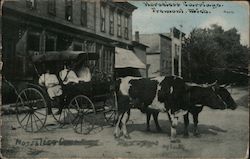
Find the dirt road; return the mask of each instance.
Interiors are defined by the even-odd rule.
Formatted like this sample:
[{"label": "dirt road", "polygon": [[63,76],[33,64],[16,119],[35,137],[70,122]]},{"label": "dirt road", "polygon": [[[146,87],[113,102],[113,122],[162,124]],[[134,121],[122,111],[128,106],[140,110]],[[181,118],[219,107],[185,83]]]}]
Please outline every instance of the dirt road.
[{"label": "dirt road", "polygon": [[[169,138],[170,132],[170,125],[166,114],[161,113],[159,116],[159,122],[164,131],[160,133],[156,133],[153,121],[151,122],[152,132],[145,132],[145,115],[137,110],[132,110],[131,115],[131,121],[129,121],[128,130],[132,139],[114,139],[113,134],[113,127],[105,126],[97,129],[91,135],[83,135],[77,134],[69,127],[59,128],[52,124],[55,122],[51,119],[48,120],[47,130],[37,133],[28,133],[19,127],[14,115],[3,116],[2,139],[2,155],[8,158],[13,157],[24,158],[33,157],[42,158],[46,157],[51,158],[61,158],[92,157],[96,158],[131,157],[152,158],[163,157],[196,157],[243,158],[245,155],[249,138],[249,108],[246,103],[242,101],[248,93],[246,89],[233,90],[233,96],[237,102],[242,104],[235,110],[213,110],[208,108],[204,108],[200,115],[199,122],[200,137],[195,137],[191,134],[193,125],[190,125],[190,138],[182,138],[183,124],[182,119],[178,126],[178,138],[180,138],[180,143],[171,143]],[[190,122],[192,120],[190,115]]]}]

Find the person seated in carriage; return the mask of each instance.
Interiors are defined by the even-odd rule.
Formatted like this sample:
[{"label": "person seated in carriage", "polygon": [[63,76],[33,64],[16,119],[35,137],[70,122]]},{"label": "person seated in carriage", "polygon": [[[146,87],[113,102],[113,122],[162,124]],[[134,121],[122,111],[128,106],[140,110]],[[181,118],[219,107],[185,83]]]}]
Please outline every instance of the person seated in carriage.
[{"label": "person seated in carriage", "polygon": [[89,83],[91,79],[90,72],[88,68],[87,75],[83,73],[82,73],[80,77],[76,74],[74,70],[79,70],[79,71],[75,71],[79,73],[80,70],[79,68],[83,68],[84,67],[80,67],[79,64],[77,65],[73,63],[64,63],[63,69],[59,72],[59,77],[61,81],[62,85],[63,91],[64,96],[68,99],[77,95],[83,94],[88,95],[91,93],[91,84]]},{"label": "person seated in carriage", "polygon": [[[45,86],[48,94],[51,100],[55,101],[58,105],[59,103],[59,111],[56,113],[59,113],[63,110],[60,110],[62,102],[62,87],[59,83],[59,81],[56,75],[51,73],[50,71],[51,70],[47,68],[45,73],[40,76],[38,81],[39,85],[44,86]],[[48,109],[48,115],[50,115],[52,114],[52,110],[50,106]]]},{"label": "person seated in carriage", "polygon": [[79,81],[88,82],[92,81],[91,80],[91,73],[89,68],[87,62],[84,62],[83,64],[79,66],[77,74],[78,76]]},{"label": "person seated in carriage", "polygon": [[79,83],[79,81],[78,77],[74,71],[69,67],[65,64],[64,65],[63,71],[62,69],[59,73],[59,75],[64,85],[66,85],[70,83]]},{"label": "person seated in carriage", "polygon": [[[60,71],[59,75],[61,79],[62,80],[64,85],[66,85],[70,83],[72,84],[82,82],[90,82],[91,80],[91,75],[90,70],[86,63],[81,64],[77,66],[76,65],[77,75],[75,72],[71,66],[70,68],[65,62],[63,70]],[[72,66],[72,64],[70,65]]]}]

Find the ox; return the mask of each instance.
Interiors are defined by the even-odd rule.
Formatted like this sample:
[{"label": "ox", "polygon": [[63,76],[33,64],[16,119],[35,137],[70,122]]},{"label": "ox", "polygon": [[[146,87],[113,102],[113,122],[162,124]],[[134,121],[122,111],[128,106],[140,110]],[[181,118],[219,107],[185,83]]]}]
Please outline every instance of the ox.
[{"label": "ox", "polygon": [[[187,94],[188,92],[187,97],[189,98],[188,103],[186,103],[188,106],[188,111],[184,116],[184,126],[185,124],[184,131],[184,137],[188,137],[189,135],[188,131],[189,121],[189,116],[188,118],[189,113],[191,113],[193,117],[194,127],[193,132],[194,136],[198,136],[200,135],[198,129],[198,116],[199,114],[202,110],[204,106],[207,106],[213,109],[231,109],[233,110],[237,108],[237,106],[235,102],[228,91],[225,86],[219,86],[214,83],[210,85],[200,85],[193,83],[186,83],[187,87],[189,88]],[[207,96],[206,98],[202,95],[205,89],[209,88],[210,86],[214,91],[217,96],[222,99],[226,106],[227,107],[213,105],[210,101],[210,98]],[[153,115],[157,130],[161,130],[161,129],[158,123],[158,117],[159,111],[154,111],[148,110],[147,113],[147,130],[150,131],[150,127],[149,123],[151,115]]]},{"label": "ox", "polygon": [[[145,78],[132,77],[128,76],[130,77],[120,78],[117,82],[117,92],[118,112],[118,116],[114,133],[115,137],[120,137],[120,130],[122,130],[124,136],[129,137],[127,131],[126,124],[129,118],[130,114],[130,109],[133,107],[140,109],[142,112],[146,112],[149,109],[155,110],[161,112],[167,112],[171,125],[171,139],[175,139],[176,135],[176,127],[178,122],[178,118],[183,115],[187,113],[188,107],[187,103],[190,101],[187,95],[190,90],[187,87],[184,81],[181,77],[173,76],[163,76],[149,79]],[[211,103],[216,106],[220,106],[225,107],[225,103],[215,94],[213,88],[200,88],[205,90],[203,92],[205,98],[209,97],[208,100]]]},{"label": "ox", "polygon": [[188,116],[190,112],[193,116],[194,127],[193,132],[194,136],[198,136],[200,135],[198,129],[198,116],[199,114],[202,110],[204,106],[207,106],[213,109],[222,109],[220,110],[227,109],[232,109],[232,110],[236,109],[237,106],[235,102],[226,88],[219,86],[213,86],[212,88],[215,92],[218,97],[222,99],[225,104],[225,107],[217,107],[211,104],[209,100],[204,99],[202,103],[201,99],[204,98],[198,95],[200,94],[196,94],[198,89],[203,88],[208,86],[202,86],[193,84],[190,88],[190,97],[189,104],[188,113],[184,115],[184,126],[185,124],[184,133],[184,137],[188,137],[189,135],[188,130],[189,122],[189,118]]}]

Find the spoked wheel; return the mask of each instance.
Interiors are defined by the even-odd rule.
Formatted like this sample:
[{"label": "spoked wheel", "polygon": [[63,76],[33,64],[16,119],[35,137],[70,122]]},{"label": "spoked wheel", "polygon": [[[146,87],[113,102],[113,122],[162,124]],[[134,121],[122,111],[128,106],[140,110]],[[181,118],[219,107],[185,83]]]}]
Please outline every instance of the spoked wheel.
[{"label": "spoked wheel", "polygon": [[27,88],[22,90],[19,94],[17,98],[16,105],[16,115],[18,122],[23,129],[28,132],[36,132],[42,129],[45,125],[47,117],[47,104],[45,99],[42,93],[38,90],[34,88]]},{"label": "spoked wheel", "polygon": [[117,99],[116,92],[111,92],[109,97],[107,99],[104,104],[105,112],[104,110],[104,115],[106,122],[112,126],[116,125],[115,124],[115,121],[117,117]]},{"label": "spoked wheel", "polygon": [[95,121],[95,117],[96,111],[94,105],[91,100],[87,97],[83,95],[78,95],[72,99],[68,107],[67,112],[68,119],[67,119],[73,126],[76,133],[83,134],[88,134],[94,129]]},{"label": "spoked wheel", "polygon": [[[55,101],[51,103],[52,107],[51,105],[52,108],[51,109],[53,118],[62,126],[67,125],[65,124],[69,124],[69,122],[65,119],[67,118],[68,110],[65,105],[65,102],[61,102],[63,104],[59,105],[60,102],[58,101]],[[59,107],[60,108],[61,106],[62,108],[61,113],[60,111]],[[65,99],[61,99],[59,100],[63,100]]]}]

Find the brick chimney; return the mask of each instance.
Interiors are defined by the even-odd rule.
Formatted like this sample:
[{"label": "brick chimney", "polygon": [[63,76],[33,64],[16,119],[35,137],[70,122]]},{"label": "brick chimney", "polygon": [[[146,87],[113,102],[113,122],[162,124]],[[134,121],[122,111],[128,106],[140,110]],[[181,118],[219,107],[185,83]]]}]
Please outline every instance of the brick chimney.
[{"label": "brick chimney", "polygon": [[139,31],[135,31],[135,41],[139,43],[140,39],[139,38]]}]

